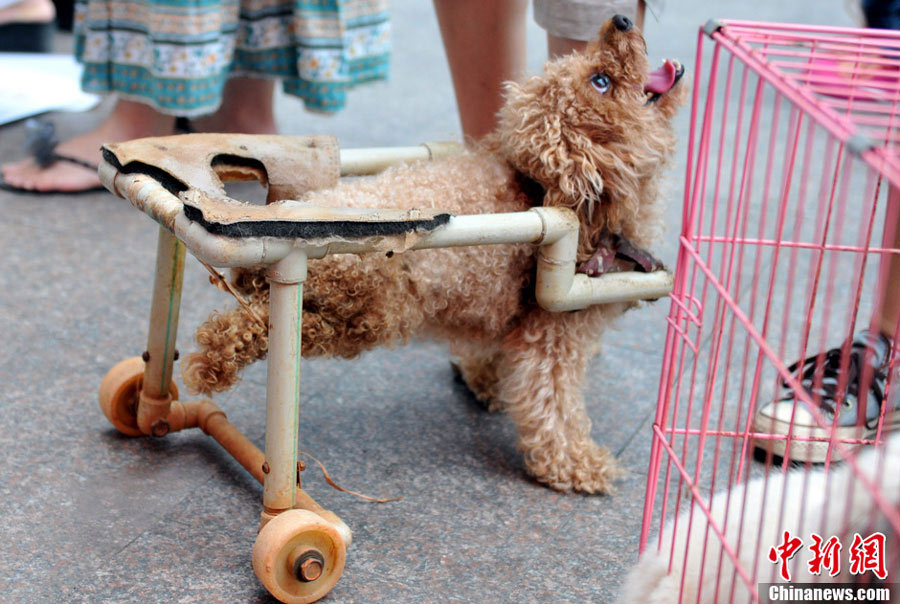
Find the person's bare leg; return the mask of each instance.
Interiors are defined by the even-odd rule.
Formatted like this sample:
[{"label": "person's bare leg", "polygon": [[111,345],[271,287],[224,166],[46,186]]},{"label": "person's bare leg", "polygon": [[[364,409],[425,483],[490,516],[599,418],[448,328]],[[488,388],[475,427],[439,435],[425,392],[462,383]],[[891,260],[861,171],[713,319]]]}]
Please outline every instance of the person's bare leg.
[{"label": "person's bare leg", "polygon": [[14,22],[35,23],[44,23],[52,21],[56,15],[55,5],[49,0],[21,0],[21,1],[9,4],[4,2],[0,2],[0,25]]},{"label": "person's bare leg", "polygon": [[[886,270],[882,271],[880,278],[884,289],[878,304],[878,312],[874,320],[875,325],[885,335],[893,339],[898,333],[898,319],[900,319],[900,257],[892,254],[885,260],[888,264]],[[888,215],[892,214],[891,209],[895,209],[899,223],[900,221],[900,190],[892,187],[889,192]],[[896,224],[893,236],[893,248],[900,248],[900,223]]]},{"label": "person's bare leg", "polygon": [[450,69],[464,135],[477,140],[492,130],[496,121],[496,114],[502,104],[502,82],[518,77],[524,71],[526,55],[525,24],[527,0],[499,0],[488,2],[481,0],[433,0]]},{"label": "person's bare leg", "polygon": [[244,77],[232,77],[226,82],[221,106],[215,113],[193,120],[193,124],[197,131],[208,132],[263,134],[277,134],[277,129],[274,117],[274,100],[275,80]]},{"label": "person's bare leg", "polygon": [[[562,37],[554,35],[548,32],[547,34],[548,52],[549,59],[554,59],[571,53],[584,50],[587,46],[588,42],[575,39]],[[645,3],[641,0],[637,0],[636,16],[634,22],[639,29],[643,30],[645,7]]]},{"label": "person's bare leg", "polygon": [[[61,143],[56,148],[57,153],[83,160],[96,165],[101,161],[100,146],[105,143],[121,141],[144,137],[172,134],[174,117],[165,115],[145,104],[126,100],[119,100],[106,120],[96,129]],[[3,178],[9,185],[37,191],[77,191],[99,186],[100,182],[96,171],[64,161],[57,162],[45,168],[38,166],[32,157],[0,167]]]}]

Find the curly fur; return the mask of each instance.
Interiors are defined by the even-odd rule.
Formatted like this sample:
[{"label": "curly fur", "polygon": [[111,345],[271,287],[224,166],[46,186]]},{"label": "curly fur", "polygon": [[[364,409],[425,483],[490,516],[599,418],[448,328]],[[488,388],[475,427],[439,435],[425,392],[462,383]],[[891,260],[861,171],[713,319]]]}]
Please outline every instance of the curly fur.
[{"label": "curly fur", "polygon": [[[397,345],[421,335],[449,340],[465,382],[492,408],[507,411],[516,424],[527,470],[540,481],[562,491],[608,492],[618,471],[610,453],[593,441],[581,391],[587,363],[605,326],[629,306],[624,304],[599,305],[579,312],[551,313],[539,308],[533,298],[534,246],[524,244],[427,250],[395,255],[336,255],[309,262],[309,280],[304,284],[303,355],[353,357],[376,346]],[[590,256],[603,229],[625,236],[638,245],[648,246],[661,230],[658,178],[675,145],[669,122],[686,95],[682,83],[654,103],[649,105],[642,89],[648,73],[643,39],[637,29],[622,33],[608,23],[588,50],[548,64],[545,74],[520,84],[509,84],[497,130],[462,154],[440,161],[392,168],[375,177],[344,182],[333,189],[312,192],[303,199],[319,205],[359,207],[440,208],[459,215],[522,211],[540,203],[574,208],[582,223],[581,262]],[[224,390],[235,382],[241,368],[266,354],[266,334],[242,310],[213,315],[196,333],[200,350],[184,358],[184,382],[199,393]],[[267,291],[262,272],[244,268],[237,277],[257,314],[267,318]],[[600,71],[613,81],[609,92],[600,95],[589,82]]]}]

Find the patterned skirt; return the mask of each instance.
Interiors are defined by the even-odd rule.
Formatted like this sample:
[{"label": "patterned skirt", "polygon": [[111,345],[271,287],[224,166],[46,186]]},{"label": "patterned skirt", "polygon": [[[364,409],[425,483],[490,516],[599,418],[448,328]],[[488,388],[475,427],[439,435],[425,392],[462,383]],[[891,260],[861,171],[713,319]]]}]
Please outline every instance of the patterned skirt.
[{"label": "patterned skirt", "polygon": [[284,92],[301,97],[309,109],[332,112],[344,107],[347,89],[359,83],[387,77],[390,46],[390,24],[386,0],[77,0],[74,29],[77,59],[85,65],[81,84],[86,92],[111,93],[150,105],[164,113],[188,117],[211,113],[220,105],[224,83],[230,75],[282,79]]}]

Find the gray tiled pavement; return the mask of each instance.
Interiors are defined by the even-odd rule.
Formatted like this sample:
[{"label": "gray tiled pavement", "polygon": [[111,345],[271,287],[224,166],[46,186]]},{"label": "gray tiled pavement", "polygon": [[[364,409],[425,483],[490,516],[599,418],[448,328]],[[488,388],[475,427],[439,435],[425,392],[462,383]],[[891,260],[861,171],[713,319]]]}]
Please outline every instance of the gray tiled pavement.
[{"label": "gray tiled pavement", "polygon": [[[96,405],[96,390],[106,370],[118,361],[143,351],[156,235],[151,221],[110,195],[35,198],[0,192],[0,329],[7,334],[0,355],[0,602],[273,602],[254,577],[249,563],[262,490],[203,434],[181,433],[160,440],[123,438],[111,429]],[[557,494],[525,477],[510,421],[501,415],[486,415],[452,377],[443,347],[420,342],[398,350],[373,352],[354,362],[315,360],[304,364],[302,448],[319,456],[339,482],[366,493],[404,496],[400,503],[373,505],[333,491],[313,470],[305,474],[305,486],[325,505],[340,513],[356,532],[345,573],[328,602],[608,602],[614,599],[622,574],[636,556],[652,412],[654,408],[667,305],[662,302],[628,314],[591,366],[587,395],[596,438],[619,454],[628,473],[615,494],[606,498]],[[347,110],[333,118],[307,114],[295,99],[278,98],[277,120],[283,134],[336,133],[345,146],[382,146],[458,138],[455,106],[431,5],[423,0],[394,0],[395,53],[391,80],[354,91]],[[836,1],[705,2],[671,0],[659,21],[650,20],[645,30],[652,59],[668,56],[693,64],[697,27],[712,16],[851,25],[845,3]],[[253,367],[239,386],[217,401],[256,444],[263,442],[264,364]],[[203,270],[188,263],[178,348],[189,351],[191,331],[211,309],[231,302],[207,284]],[[660,254],[670,265],[674,261],[685,144],[672,171],[669,234]],[[24,127],[15,124],[0,128],[0,162],[18,158]],[[56,116],[62,137],[99,123],[109,103],[77,119]],[[531,24],[529,46],[531,70],[539,69],[545,55],[541,31]],[[678,118],[679,133],[686,142],[687,110]]]}]

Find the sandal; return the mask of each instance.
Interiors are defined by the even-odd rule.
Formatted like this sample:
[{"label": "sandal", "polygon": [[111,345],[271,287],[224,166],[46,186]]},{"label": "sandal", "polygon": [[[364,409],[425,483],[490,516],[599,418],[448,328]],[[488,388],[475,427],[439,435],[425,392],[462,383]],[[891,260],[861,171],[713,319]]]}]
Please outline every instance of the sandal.
[{"label": "sandal", "polygon": [[56,30],[55,22],[13,22],[0,25],[0,52],[20,53],[48,53],[52,51],[53,45],[53,40]]},{"label": "sandal", "polygon": [[[59,143],[55,133],[55,125],[51,122],[32,119],[26,122],[26,150],[40,168],[47,168],[58,162],[66,162],[86,168],[96,173],[99,167],[87,161],[74,157],[57,153],[56,148]],[[0,175],[0,189],[17,193],[22,193],[36,195],[73,195],[91,193],[107,190],[100,186],[77,190],[39,190],[29,189],[9,184]]]}]

